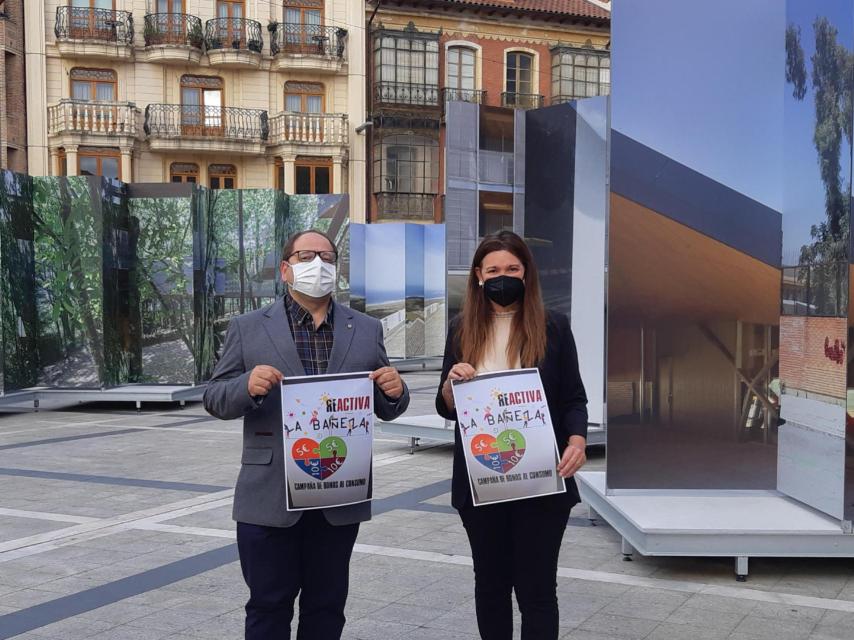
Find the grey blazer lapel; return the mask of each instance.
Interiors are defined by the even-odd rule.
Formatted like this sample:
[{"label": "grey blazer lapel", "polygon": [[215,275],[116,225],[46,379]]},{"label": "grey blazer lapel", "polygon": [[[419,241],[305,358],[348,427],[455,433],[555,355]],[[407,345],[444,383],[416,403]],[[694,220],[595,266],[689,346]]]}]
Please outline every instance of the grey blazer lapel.
[{"label": "grey blazer lapel", "polygon": [[279,298],[264,311],[265,318],[263,326],[287,370],[282,372],[294,376],[304,376],[305,372],[298,354],[289,326],[282,298]]},{"label": "grey blazer lapel", "polygon": [[354,336],[354,332],[353,312],[348,308],[333,301],[333,344],[327,368],[327,373],[339,373],[344,363]]}]

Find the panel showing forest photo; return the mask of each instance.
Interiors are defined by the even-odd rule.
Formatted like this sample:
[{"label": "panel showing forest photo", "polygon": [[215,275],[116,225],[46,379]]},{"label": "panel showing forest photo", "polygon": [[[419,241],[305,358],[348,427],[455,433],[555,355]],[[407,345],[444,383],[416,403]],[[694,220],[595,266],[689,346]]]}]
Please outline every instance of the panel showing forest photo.
[{"label": "panel showing forest photo", "polygon": [[191,384],[195,381],[193,295],[193,236],[192,199],[188,197],[157,197],[153,198],[131,198],[130,213],[138,221],[139,233],[136,245],[136,277],[139,299],[139,309],[141,370],[133,382],[146,383]]},{"label": "panel showing forest photo", "polygon": [[338,301],[346,304],[349,297],[349,201],[347,196],[288,196],[277,190],[209,190],[195,186],[180,190],[169,184],[132,185],[132,198],[126,184],[97,177],[31,177],[2,171],[0,187],[0,392],[35,386],[96,389],[130,383],[182,385],[202,383],[211,377],[230,318],[262,308],[284,292],[279,273],[282,247],[289,234],[313,228],[331,235],[338,250]]},{"label": "panel showing forest photo", "polygon": [[36,342],[35,267],[32,214],[32,178],[4,170],[0,176],[0,394],[35,385],[38,365]]},{"label": "panel showing forest photo", "polygon": [[37,385],[53,387],[82,387],[99,388],[106,375],[106,364],[104,356],[102,254],[104,237],[100,203],[95,202],[87,177],[38,177],[34,179],[33,200],[33,220],[34,224],[36,299],[39,329],[38,344],[40,363]]}]

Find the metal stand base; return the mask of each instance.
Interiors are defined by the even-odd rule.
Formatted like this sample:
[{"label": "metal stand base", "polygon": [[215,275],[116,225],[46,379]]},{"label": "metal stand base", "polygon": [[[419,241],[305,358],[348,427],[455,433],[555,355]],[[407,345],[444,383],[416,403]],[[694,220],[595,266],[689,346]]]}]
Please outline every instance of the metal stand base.
[{"label": "metal stand base", "polygon": [[104,389],[68,389],[46,388],[29,389],[0,396],[0,406],[14,407],[24,402],[32,402],[34,411],[39,411],[41,399],[67,404],[80,404],[96,402],[133,402],[137,412],[141,411],[143,402],[178,402],[183,409],[187,401],[201,401],[206,386],[150,385],[126,385]]},{"label": "metal stand base", "polygon": [[734,557],[736,581],[745,582],[749,574],[749,558],[757,557],[854,557],[854,535],[846,534],[840,521],[809,508],[775,491],[702,491],[614,490],[606,492],[604,472],[580,472],[576,476],[582,501],[589,506],[591,516],[597,515],[610,524],[622,537],[622,553],[625,560],[630,560],[635,552],[647,556]]}]

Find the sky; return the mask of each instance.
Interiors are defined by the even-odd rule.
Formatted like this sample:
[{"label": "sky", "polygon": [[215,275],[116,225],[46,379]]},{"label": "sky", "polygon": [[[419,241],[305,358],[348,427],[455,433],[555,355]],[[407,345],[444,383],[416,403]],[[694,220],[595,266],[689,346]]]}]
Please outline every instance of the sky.
[{"label": "sky", "polygon": [[377,304],[403,300],[405,296],[406,255],[405,246],[405,225],[401,223],[387,223],[366,225],[366,304]]},{"label": "sky", "polygon": [[[789,263],[809,237],[810,226],[824,219],[824,195],[813,141],[815,110],[810,77],[805,100],[798,102],[792,96],[792,87],[785,84],[785,26],[790,22],[801,25],[801,42],[810,76],[815,43],[813,23],[818,15],[826,16],[838,26],[840,42],[851,49],[854,20],[852,3],[833,0],[721,0],[714,2],[685,2],[681,0],[645,0],[641,2],[622,2],[615,6],[612,28],[613,43],[612,128],[782,213],[784,262]],[[849,172],[850,150],[843,153],[844,175]]]},{"label": "sky", "polygon": [[781,206],[780,181],[784,53],[785,3],[780,0],[722,0],[715,2],[685,2],[681,0],[644,0],[644,2],[618,2],[613,13],[612,36],[613,47],[612,128],[662,153],[779,211]]}]

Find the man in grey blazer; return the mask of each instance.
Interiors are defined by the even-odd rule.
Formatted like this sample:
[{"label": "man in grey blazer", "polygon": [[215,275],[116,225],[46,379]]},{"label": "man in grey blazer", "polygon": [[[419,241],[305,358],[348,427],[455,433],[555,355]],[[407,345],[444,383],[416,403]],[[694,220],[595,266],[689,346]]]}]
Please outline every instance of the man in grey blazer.
[{"label": "man in grey blazer", "polygon": [[245,639],[250,640],[289,639],[296,595],[301,596],[297,640],[341,638],[348,587],[349,563],[360,523],[371,518],[370,503],[301,512],[286,511],[280,382],[284,377],[371,370],[375,385],[374,402],[377,417],[388,420],[403,414],[409,403],[409,393],[397,370],[388,364],[380,321],[335,303],[331,298],[337,279],[335,269],[338,257],[332,240],[318,231],[308,231],[292,235],[284,249],[280,277],[288,283],[286,296],[267,306],[231,320],[222,354],[204,394],[204,406],[211,415],[225,420],[243,417],[242,464],[235,491],[233,516],[237,523],[237,537],[241,566],[251,596],[246,606]]}]

